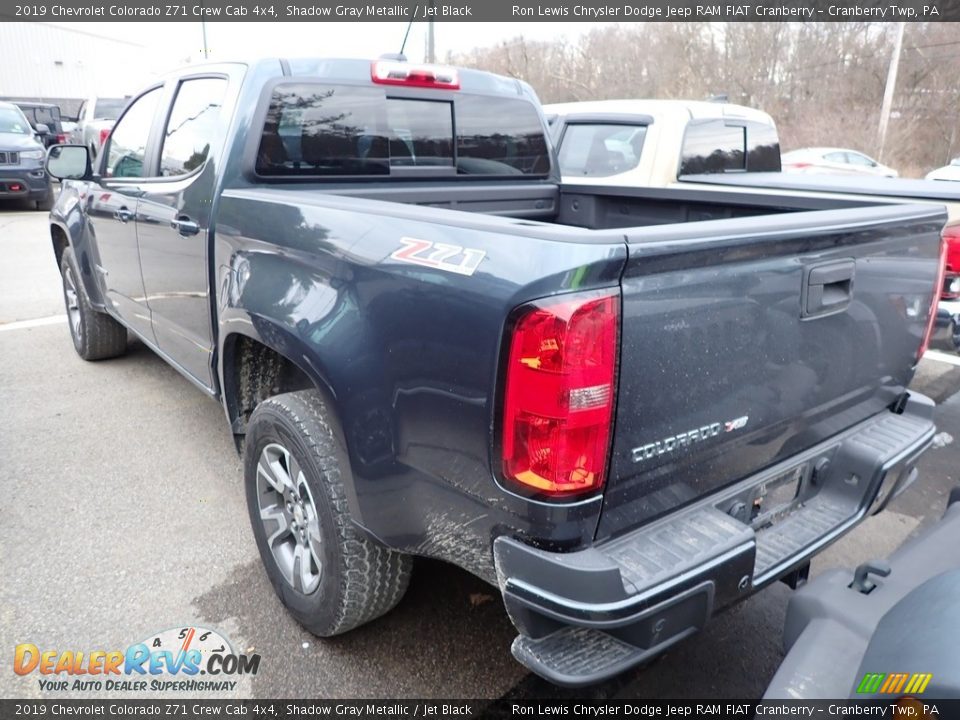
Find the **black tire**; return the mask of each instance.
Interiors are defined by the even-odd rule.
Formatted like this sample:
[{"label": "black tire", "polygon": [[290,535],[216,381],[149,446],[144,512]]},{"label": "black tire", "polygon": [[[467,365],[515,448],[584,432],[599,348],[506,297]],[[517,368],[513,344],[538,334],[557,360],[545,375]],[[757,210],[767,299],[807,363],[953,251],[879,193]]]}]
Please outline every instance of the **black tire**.
[{"label": "black tire", "polygon": [[47,194],[42,200],[37,200],[35,204],[36,210],[49,212],[53,207],[55,200],[54,190],[53,190],[52,182],[48,187]]},{"label": "black tire", "polygon": [[115,357],[124,353],[127,347],[127,330],[113,318],[94,309],[91,305],[80,280],[80,272],[71,247],[64,248],[61,263],[61,270],[65,304],[68,317],[68,323],[76,352],[82,359],[90,361]]},{"label": "black tire", "polygon": [[[244,469],[248,508],[255,539],[268,576],[276,592],[291,614],[311,633],[323,637],[341,634],[385,614],[401,600],[409,584],[412,557],[389,549],[369,539],[352,524],[343,485],[352,479],[342,429],[319,391],[309,390],[275,396],[260,403],[249,418],[244,449]],[[313,546],[308,536],[298,541],[297,527],[297,507],[270,482],[269,475],[277,480],[278,472],[258,473],[258,467],[269,460],[271,451],[297,487],[299,481],[301,533],[313,516],[317,520],[313,528],[319,541]],[[308,562],[309,572],[318,567],[316,587],[308,592],[299,571]],[[297,545],[302,546],[299,563],[286,568],[292,579],[287,578],[279,563],[297,555]],[[270,523],[273,546],[268,542],[266,523]],[[272,517],[262,520],[261,507]],[[275,450],[289,450],[288,457]]]}]

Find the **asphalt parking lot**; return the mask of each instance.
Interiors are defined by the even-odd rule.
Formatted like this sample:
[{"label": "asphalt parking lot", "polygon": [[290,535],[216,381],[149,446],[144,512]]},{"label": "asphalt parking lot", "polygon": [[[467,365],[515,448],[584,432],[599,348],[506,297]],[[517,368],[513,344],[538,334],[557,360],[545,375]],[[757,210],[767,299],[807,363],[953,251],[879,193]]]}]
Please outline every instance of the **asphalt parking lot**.
[{"label": "asphalt parking lot", "polygon": [[[8,660],[18,642],[59,649],[121,648],[161,630],[191,624],[221,629],[241,649],[261,654],[260,672],[235,689],[238,697],[319,697],[520,698],[564,695],[530,675],[512,659],[509,648],[515,634],[496,593],[484,583],[455,568],[426,560],[417,564],[410,592],[394,612],[374,623],[334,640],[318,640],[301,629],[280,606],[261,569],[244,502],[240,464],[218,403],[206,398],[140,343],[133,341],[125,358],[89,364],[76,357],[70,341],[44,213],[0,208],[0,462],[4,499],[0,506],[0,646]],[[758,697],[780,661],[782,624],[790,590],[779,583],[720,616],[700,635],[690,638],[652,665],[590,694],[653,698]],[[922,363],[914,388],[938,398],[939,441],[921,462],[921,480],[885,512],[865,523],[814,561],[813,573],[887,554],[911,533],[940,516],[947,493],[960,477],[960,413],[960,366],[929,358]],[[20,678],[5,662],[0,669],[0,697],[42,697],[36,678]]]}]

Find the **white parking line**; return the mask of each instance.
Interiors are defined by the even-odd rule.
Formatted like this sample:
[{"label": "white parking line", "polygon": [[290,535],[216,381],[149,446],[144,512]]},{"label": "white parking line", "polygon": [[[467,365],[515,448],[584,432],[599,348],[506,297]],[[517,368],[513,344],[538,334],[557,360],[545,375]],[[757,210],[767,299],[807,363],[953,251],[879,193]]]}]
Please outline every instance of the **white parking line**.
[{"label": "white parking line", "polygon": [[14,330],[25,329],[61,323],[67,320],[67,315],[58,315],[41,318],[12,322],[5,324],[0,324],[0,332]]},{"label": "white parking line", "polygon": [[957,366],[960,366],[960,355],[955,355],[935,350],[929,350],[923,355],[924,359],[933,360]]}]

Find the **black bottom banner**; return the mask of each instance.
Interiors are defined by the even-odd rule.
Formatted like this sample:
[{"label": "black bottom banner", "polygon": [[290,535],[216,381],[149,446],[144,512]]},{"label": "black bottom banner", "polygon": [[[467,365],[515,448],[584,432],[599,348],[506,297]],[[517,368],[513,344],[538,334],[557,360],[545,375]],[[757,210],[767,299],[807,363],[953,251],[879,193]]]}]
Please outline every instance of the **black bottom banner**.
[{"label": "black bottom banner", "polygon": [[960,701],[905,697],[885,700],[748,701],[576,700],[551,701],[469,700],[209,700],[191,699],[149,700],[88,699],[0,700],[0,719],[7,720],[19,719],[42,720],[66,718],[172,718],[190,720],[197,718],[232,718],[267,719],[346,717],[374,720],[378,718],[540,718],[546,716],[572,718],[731,718],[747,720],[770,718],[904,718],[912,720],[960,720]]}]

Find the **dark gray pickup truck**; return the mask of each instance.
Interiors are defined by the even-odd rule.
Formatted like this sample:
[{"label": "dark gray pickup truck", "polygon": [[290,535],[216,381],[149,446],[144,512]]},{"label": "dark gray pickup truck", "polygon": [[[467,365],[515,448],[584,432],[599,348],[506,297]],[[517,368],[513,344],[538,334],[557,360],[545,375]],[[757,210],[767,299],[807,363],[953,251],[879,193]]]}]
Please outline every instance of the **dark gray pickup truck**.
[{"label": "dark gray pickup truck", "polygon": [[267,574],[291,614],[318,636],[339,634],[389,611],[404,595],[414,555],[449,560],[497,586],[519,634],[512,653],[531,670],[562,685],[590,684],[636,665],[700,629],[715,612],[777,579],[801,582],[810,558],[914,481],[916,460],[933,438],[932,402],[906,390],[929,336],[943,265],[941,207],[701,191],[576,187],[562,185],[536,96],[524,83],[487,73],[390,61],[274,60],[196,67],[158,81],[130,100],[93,168],[84,146],[52,147],[47,168],[65,184],[50,221],[76,351],[89,361],[121,354],[132,333],[222,406],[242,452],[251,523]]}]

